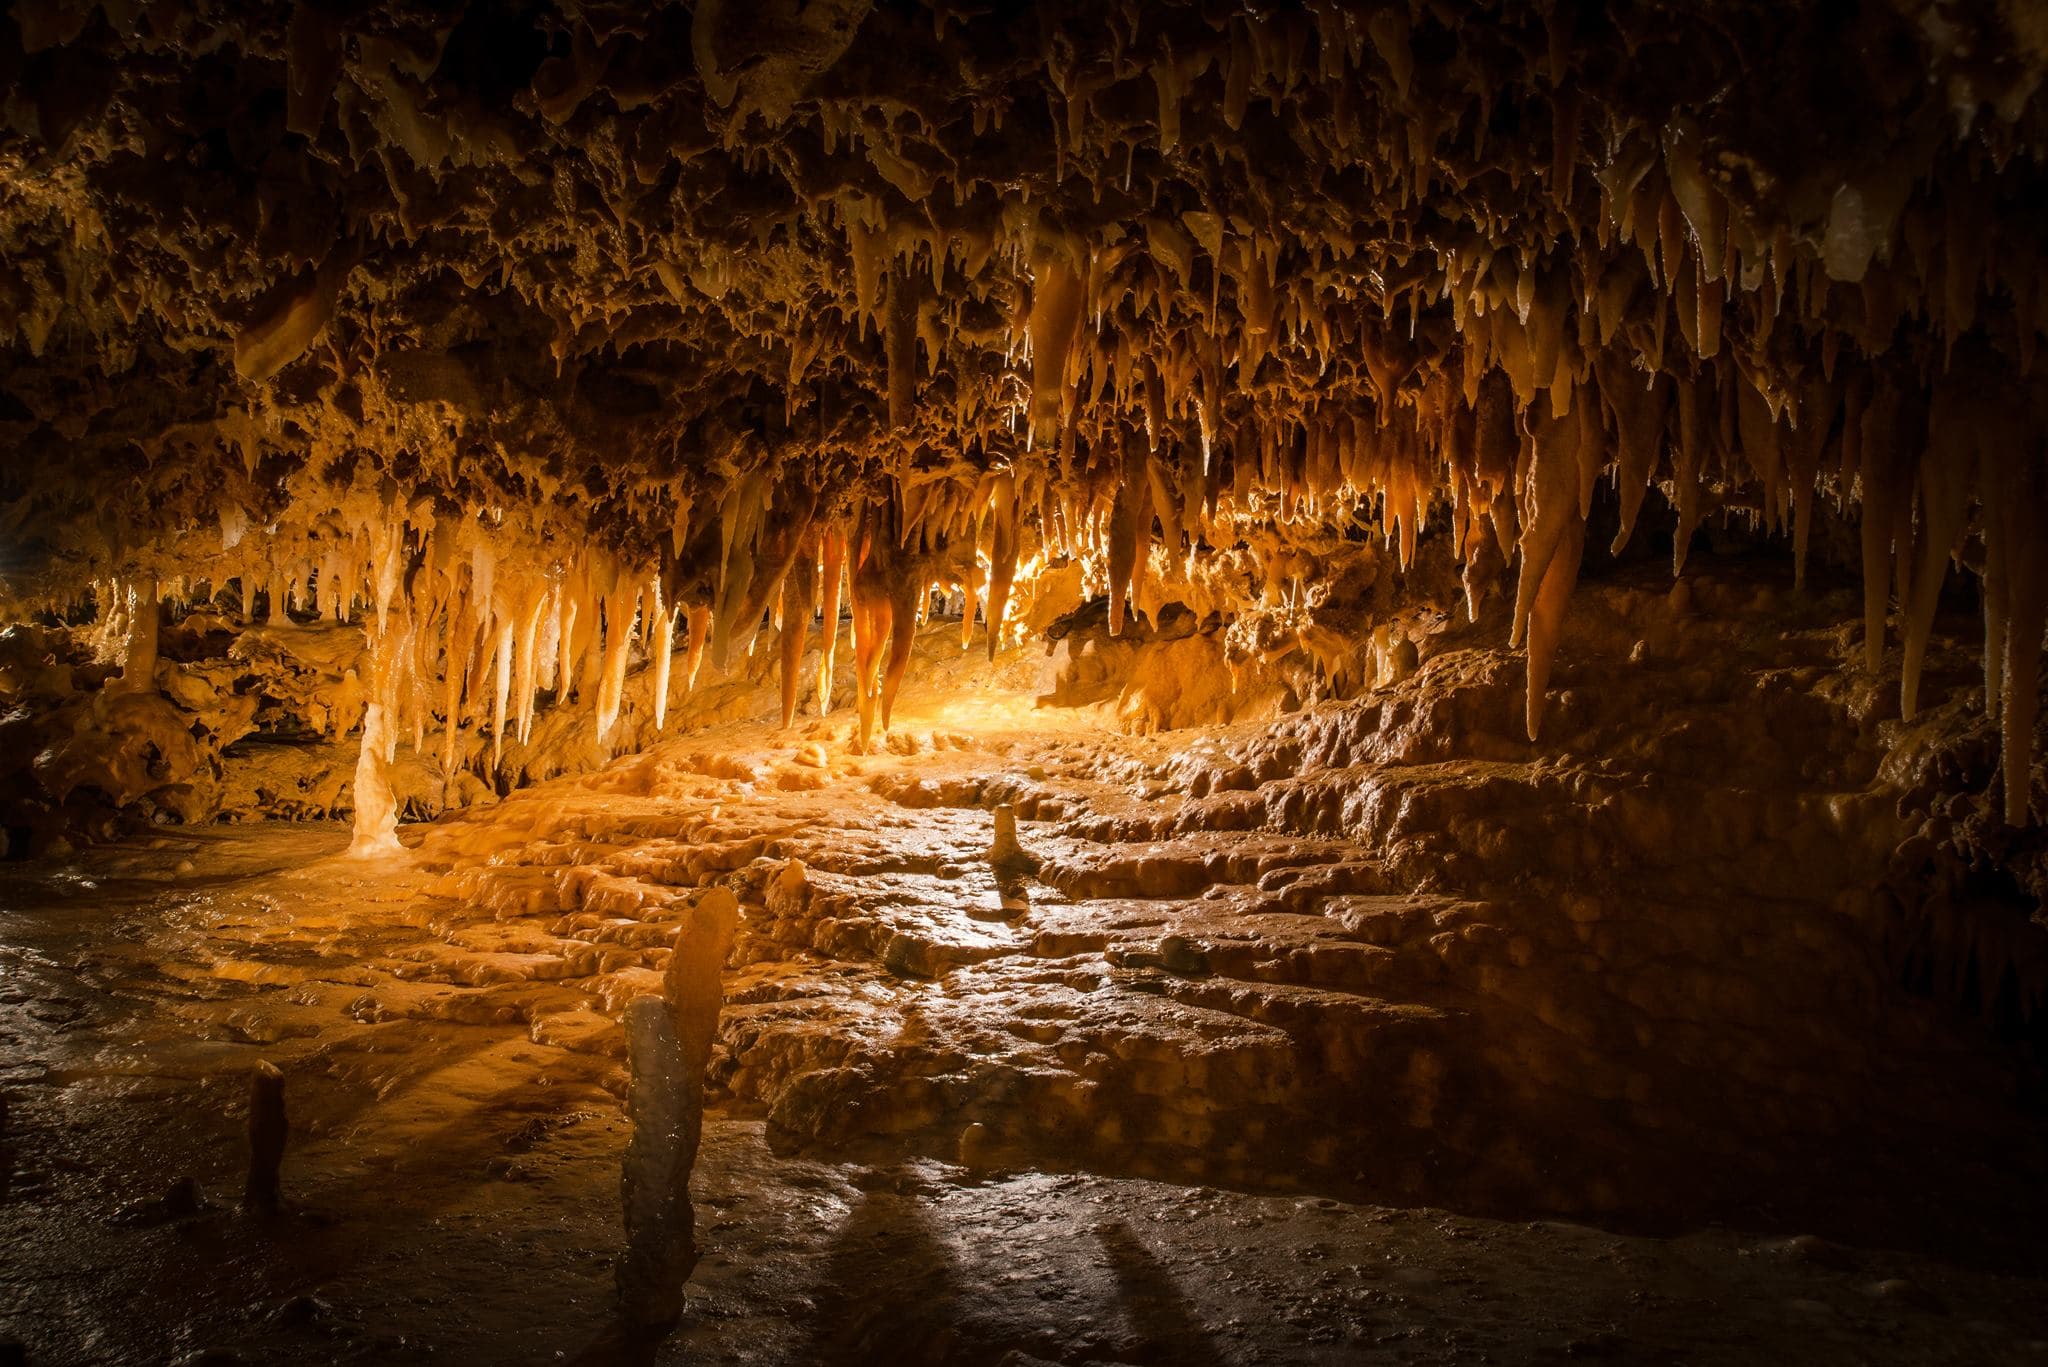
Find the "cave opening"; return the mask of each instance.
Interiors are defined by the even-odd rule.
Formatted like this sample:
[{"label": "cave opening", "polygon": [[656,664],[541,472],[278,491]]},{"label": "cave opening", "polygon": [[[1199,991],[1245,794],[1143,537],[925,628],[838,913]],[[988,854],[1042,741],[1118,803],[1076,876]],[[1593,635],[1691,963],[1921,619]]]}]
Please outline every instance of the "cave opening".
[{"label": "cave opening", "polygon": [[1628,1361],[2033,1362],[2048,1354],[2048,726],[2041,703],[2048,604],[2047,22],[2021,0],[1118,3],[910,0],[288,4],[20,0],[0,33],[0,1363],[697,1362],[1070,1364]]}]

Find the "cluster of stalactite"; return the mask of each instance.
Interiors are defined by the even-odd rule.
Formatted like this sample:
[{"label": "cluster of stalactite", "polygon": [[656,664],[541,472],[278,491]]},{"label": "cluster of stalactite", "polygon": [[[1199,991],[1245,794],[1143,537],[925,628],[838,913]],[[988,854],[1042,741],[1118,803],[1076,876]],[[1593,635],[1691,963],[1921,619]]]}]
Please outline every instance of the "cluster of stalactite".
[{"label": "cluster of stalactite", "polygon": [[[1512,638],[1529,649],[1527,728],[1534,737],[1598,482],[1615,481],[1625,543],[1652,487],[1676,509],[1676,571],[1704,518],[1786,533],[1800,580],[1819,506],[1860,526],[1869,665],[1898,639],[1902,713],[1914,714],[1927,638],[1952,562],[1978,577],[1985,612],[1984,702],[2004,723],[2004,813],[2025,822],[2048,583],[2048,393],[2038,371],[2048,280],[2039,229],[2048,39],[2022,7],[1583,5],[1313,4],[1258,13],[1223,4],[979,8],[853,1],[756,11],[704,1],[543,15],[172,11],[133,24],[80,7],[22,6],[1,202],[8,251],[0,323],[22,362],[1,415],[27,456],[8,484],[9,527],[46,537],[13,579],[176,572],[199,520],[316,522],[374,483],[385,510],[274,565],[348,559],[400,668],[519,726],[541,681],[587,674],[602,716],[638,620],[662,669],[679,612],[691,656],[746,647],[770,611],[834,629],[848,600],[866,736],[908,661],[908,631],[935,585],[958,591],[1002,635],[1014,586],[1061,566],[1108,600],[1111,629],[1173,601],[1228,615],[1276,613],[1305,632],[1298,547],[1317,531],[1370,529],[1406,564],[1426,527],[1454,538],[1474,607],[1494,576],[1513,575]],[[88,63],[170,64],[188,93],[83,80]]]}]

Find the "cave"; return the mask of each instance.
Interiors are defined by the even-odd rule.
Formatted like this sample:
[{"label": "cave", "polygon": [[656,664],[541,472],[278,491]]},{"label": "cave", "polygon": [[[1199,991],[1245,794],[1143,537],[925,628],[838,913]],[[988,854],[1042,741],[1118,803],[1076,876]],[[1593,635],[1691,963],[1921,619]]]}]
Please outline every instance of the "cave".
[{"label": "cave", "polygon": [[1042,0],[17,0],[0,33],[0,1364],[582,1364],[2037,1363],[2048,1361],[2048,371],[2048,11],[2035,0]]}]

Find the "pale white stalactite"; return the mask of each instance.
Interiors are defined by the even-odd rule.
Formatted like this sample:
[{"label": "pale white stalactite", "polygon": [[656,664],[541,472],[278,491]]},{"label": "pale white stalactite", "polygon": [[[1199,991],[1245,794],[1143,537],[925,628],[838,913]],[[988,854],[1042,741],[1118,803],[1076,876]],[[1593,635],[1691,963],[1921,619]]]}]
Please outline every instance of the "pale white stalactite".
[{"label": "pale white stalactite", "polygon": [[494,649],[493,726],[492,763],[494,771],[501,761],[512,674],[512,659],[515,646],[515,626],[509,618],[500,618]]},{"label": "pale white stalactite", "polygon": [[641,593],[637,582],[619,587],[605,598],[605,646],[602,672],[598,692],[596,721],[598,738],[601,744],[608,740],[617,721],[622,701],[624,681]]},{"label": "pale white stalactite", "polygon": [[[385,630],[393,600],[396,596],[405,563],[406,534],[404,522],[394,513],[387,513],[386,517],[372,526],[370,537],[372,574],[378,630]],[[342,598],[346,602],[346,589]]]},{"label": "pale white stalactite", "polygon": [[451,592],[444,629],[443,715],[444,721],[441,766],[444,784],[451,786],[455,778],[461,720],[461,703],[465,659],[461,644],[466,637],[459,627],[466,615],[458,597]]},{"label": "pale white stalactite", "polygon": [[834,662],[839,632],[839,619],[843,602],[848,542],[844,528],[830,528],[824,534],[821,547],[822,604],[817,687],[818,714],[821,718],[829,715],[834,678]]},{"label": "pale white stalactite", "polygon": [[566,584],[558,593],[559,614],[551,678],[559,701],[566,702],[574,685],[574,674],[580,609],[579,596]]},{"label": "pale white stalactite", "polygon": [[354,779],[354,834],[348,853],[353,857],[365,859],[402,850],[396,836],[396,800],[389,783],[388,762],[383,755],[393,728],[385,703],[373,700],[366,709],[362,742]]},{"label": "pale white stalactite", "polygon": [[662,601],[658,576],[650,584],[648,591],[653,621],[650,649],[652,653],[654,670],[654,719],[657,732],[663,729],[669,702],[669,690],[672,666],[675,607]]},{"label": "pale white stalactite", "polygon": [[359,859],[403,852],[397,837],[397,800],[390,781],[390,767],[395,755],[398,736],[398,702],[410,646],[410,623],[402,615],[398,620],[371,632],[369,697],[354,782],[354,834],[348,853]]},{"label": "pale white stalactite", "polygon": [[550,589],[542,608],[536,658],[536,688],[557,688],[560,654],[564,596],[558,583]]},{"label": "pale white stalactite", "polygon": [[529,590],[519,630],[516,676],[514,687],[518,705],[516,723],[517,736],[522,745],[530,739],[532,723],[536,703],[535,696],[539,686],[536,675],[536,660],[541,624],[550,602],[546,584],[537,581]]},{"label": "pale white stalactite", "polygon": [[472,529],[471,568],[471,601],[477,605],[479,619],[488,623],[496,592],[496,576],[497,556],[495,548],[478,533]]},{"label": "pale white stalactite", "polygon": [[342,621],[342,605],[346,596],[343,586],[342,558],[338,547],[330,547],[320,561],[315,588],[317,610],[336,622]]},{"label": "pale white stalactite", "polygon": [[694,688],[706,649],[712,610],[706,605],[693,605],[687,610],[686,621],[687,629],[684,688],[686,694]]}]

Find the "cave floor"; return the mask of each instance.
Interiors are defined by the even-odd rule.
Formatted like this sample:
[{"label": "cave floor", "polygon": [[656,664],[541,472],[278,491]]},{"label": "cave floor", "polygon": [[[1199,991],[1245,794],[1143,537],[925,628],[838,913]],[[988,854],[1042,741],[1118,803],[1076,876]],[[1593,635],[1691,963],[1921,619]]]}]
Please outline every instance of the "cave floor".
[{"label": "cave floor", "polygon": [[[619,1241],[616,1175],[626,1136],[622,1107],[584,1056],[534,1044],[525,1022],[340,1024],[281,990],[231,1030],[197,1030],[194,1009],[214,995],[176,971],[149,973],[147,955],[191,944],[224,900],[301,908],[311,881],[372,901],[392,874],[342,874],[339,828],[251,827],[150,853],[114,852],[9,898],[0,999],[10,1120],[1,1145],[0,1332],[26,1344],[29,1363],[258,1362],[993,1362],[1012,1350],[1053,1361],[1216,1363],[1558,1361],[2038,1362],[2048,1359],[2048,1285],[1911,1254],[1715,1227],[1667,1237],[1614,1234],[1594,1227],[1084,1174],[976,1173],[945,1161],[839,1162],[774,1156],[757,1120],[721,1115],[710,1123],[696,1181],[704,1255],[684,1327],[659,1348],[622,1344],[609,1330],[610,1259]],[[268,1221],[238,1211],[240,1081],[247,1062],[315,1029],[348,1068],[293,1070],[287,1213]],[[108,874],[168,858],[197,865],[178,885]],[[321,939],[266,934],[268,954],[319,955]],[[196,1212],[162,1198],[187,1176],[200,1188]]]},{"label": "cave floor", "polygon": [[[922,698],[877,755],[848,756],[844,725],[705,732],[405,834],[406,856],[348,862],[341,827],[260,825],[174,833],[15,872],[0,885],[0,1176],[0,1333],[25,1343],[28,1363],[387,1361],[995,1362],[1012,1352],[1057,1362],[2048,1361],[2048,1283],[1988,1248],[2026,1240],[2038,1188],[1978,1185],[1974,1205],[1949,1199],[1992,1159],[1960,1143],[1950,1178],[1912,1179],[1931,1154],[1857,1108],[1866,1090],[1967,1125],[1927,1078],[1947,1076],[1967,1102],[1978,1063],[1941,1026],[1908,1020],[1853,1059],[1791,986],[1759,1024],[1697,944],[1656,962],[1589,934],[1585,910],[1518,929],[1580,938],[1583,980],[1538,973],[1526,940],[1482,934],[1511,904],[1384,888],[1392,856],[1361,873],[1357,835],[1319,834],[1285,786],[1319,781],[1298,753],[1267,775],[1229,731],[1122,739],[1089,713],[1033,714],[1026,699]],[[617,1009],[654,985],[681,900],[721,880],[747,905],[696,1190],[704,1249],[685,1324],[658,1347],[609,1336],[625,1082]],[[292,1122],[284,1215],[266,1221],[238,1211],[245,1079],[259,1057],[284,1067]],[[1539,761],[1351,780],[1345,794],[1445,821],[1446,794],[1559,782],[1557,764]],[[1773,1172],[1749,1142],[1686,1148],[1669,1131],[1733,1096],[1798,1136]],[[1657,1175],[1676,1194],[1758,1182],[1753,1203],[1709,1218],[1634,1220]],[[1039,875],[998,881],[985,860],[993,802],[1014,801]],[[1644,1011],[1615,1025],[1593,959],[1627,961]],[[1296,829],[1283,841],[1253,835],[1231,812],[1249,796]],[[1378,1123],[1409,1138],[1332,1158],[1324,1140]],[[1787,1097],[1811,1095],[1852,1138],[1830,1150]],[[1328,1029],[1371,1042],[1389,1072],[1332,1058]],[[1686,992],[1707,1003],[1668,1044],[1643,1042]],[[1731,932],[1754,940],[1793,915],[1760,898]],[[1788,945],[1829,940],[1803,921],[1780,945],[1788,985],[1814,976]],[[1353,1103],[1303,1082],[1312,1052]],[[1530,968],[1528,992],[1498,987],[1502,962]],[[1525,1155],[1485,1138],[1530,1122]],[[1802,1205],[1831,1181],[1861,1202]],[[1687,1098],[1724,1069],[1742,1086]],[[1418,1134],[1440,1137],[1442,1162],[1419,1160]],[[1857,1084],[1798,1083],[1833,1067]],[[1313,883],[1316,915],[1288,901]]]}]

